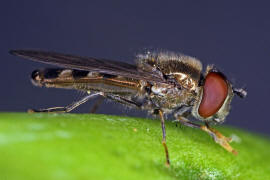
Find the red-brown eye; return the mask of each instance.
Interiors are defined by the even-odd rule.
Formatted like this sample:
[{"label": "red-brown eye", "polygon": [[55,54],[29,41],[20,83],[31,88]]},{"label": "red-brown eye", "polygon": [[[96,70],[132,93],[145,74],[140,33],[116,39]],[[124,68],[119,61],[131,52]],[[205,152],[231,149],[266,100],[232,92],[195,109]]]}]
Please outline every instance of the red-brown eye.
[{"label": "red-brown eye", "polygon": [[203,96],[198,111],[200,116],[206,118],[213,115],[220,109],[224,102],[227,96],[228,92],[228,86],[226,81],[223,76],[217,73],[212,72],[207,75],[205,79],[205,83],[203,89]]}]

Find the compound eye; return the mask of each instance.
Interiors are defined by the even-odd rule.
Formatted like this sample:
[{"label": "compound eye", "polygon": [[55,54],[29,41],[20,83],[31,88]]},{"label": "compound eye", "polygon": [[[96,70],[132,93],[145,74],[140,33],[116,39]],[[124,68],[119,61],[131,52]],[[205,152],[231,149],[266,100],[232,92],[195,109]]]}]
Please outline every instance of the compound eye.
[{"label": "compound eye", "polygon": [[198,111],[199,115],[205,118],[209,117],[213,115],[220,109],[224,102],[228,94],[228,86],[226,81],[222,75],[218,73],[212,72],[211,72],[206,76],[203,90],[203,95]]}]

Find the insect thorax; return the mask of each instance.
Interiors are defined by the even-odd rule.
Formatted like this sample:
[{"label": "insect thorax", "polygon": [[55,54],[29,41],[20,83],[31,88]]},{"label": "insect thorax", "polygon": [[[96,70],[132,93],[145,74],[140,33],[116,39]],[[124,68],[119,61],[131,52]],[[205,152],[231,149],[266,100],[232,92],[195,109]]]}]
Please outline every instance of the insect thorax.
[{"label": "insect thorax", "polygon": [[160,71],[160,75],[168,79],[175,79],[177,83],[186,89],[191,89],[189,90],[195,91],[199,81],[201,74],[202,69],[202,65],[200,61],[195,58],[181,54],[176,54],[171,52],[167,52],[151,53],[149,52],[143,55],[141,54],[137,56],[137,64],[139,68],[145,71]]},{"label": "insect thorax", "polygon": [[197,89],[201,74],[202,68],[201,62],[193,57],[187,56],[181,54],[177,54],[169,52],[162,52],[160,53],[149,53],[142,55],[137,55],[137,66],[142,70],[160,74],[164,79],[172,84],[171,86],[167,85],[154,84],[151,89],[153,94],[152,99],[153,101],[164,108],[172,110],[184,104],[187,105],[191,103],[195,99]]}]

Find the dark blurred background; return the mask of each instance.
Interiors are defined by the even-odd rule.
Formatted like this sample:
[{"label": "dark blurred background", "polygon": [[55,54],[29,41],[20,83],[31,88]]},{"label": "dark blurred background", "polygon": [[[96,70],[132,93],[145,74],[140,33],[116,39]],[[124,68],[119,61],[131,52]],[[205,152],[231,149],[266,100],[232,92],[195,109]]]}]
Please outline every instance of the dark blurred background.
[{"label": "dark blurred background", "polygon": [[[132,63],[136,53],[149,48],[176,51],[199,58],[205,65],[214,63],[220,69],[239,87],[248,87],[248,97],[243,100],[235,96],[232,105],[232,110],[227,120],[226,124],[237,126],[249,130],[270,135],[269,107],[270,93],[269,73],[270,21],[269,1],[252,3],[245,1],[196,1],[180,1],[176,2],[164,1],[98,1],[38,1],[34,0],[22,1],[11,1],[1,1],[0,6],[1,31],[0,36],[0,51],[1,67],[0,76],[1,80],[0,111],[25,111],[29,108],[41,108],[66,105],[82,96],[80,93],[68,90],[39,88],[32,86],[28,76],[34,69],[46,66],[46,65],[21,59],[8,54],[9,49],[36,49],[49,50],[78,55],[112,59]],[[99,108],[98,113],[130,115],[131,116],[144,116],[145,114],[106,102]],[[90,112],[91,102],[78,108],[77,112]]]}]

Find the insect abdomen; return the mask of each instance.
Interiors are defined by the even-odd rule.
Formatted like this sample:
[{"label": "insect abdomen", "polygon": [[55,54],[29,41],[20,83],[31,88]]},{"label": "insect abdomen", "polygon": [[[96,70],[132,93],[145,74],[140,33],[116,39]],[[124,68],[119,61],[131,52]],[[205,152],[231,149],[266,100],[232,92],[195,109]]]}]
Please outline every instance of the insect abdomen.
[{"label": "insect abdomen", "polygon": [[89,72],[87,71],[83,71],[67,69],[55,68],[45,68],[47,69],[36,70],[32,72],[31,79],[34,85],[41,86],[45,86],[50,87],[50,84],[64,83],[65,81],[66,83],[76,80],[74,79],[82,78],[87,76]]},{"label": "insect abdomen", "polygon": [[89,90],[106,92],[111,93],[128,93],[136,91],[139,89],[139,83],[135,80],[108,74],[100,73],[85,71],[70,69],[65,69],[55,68],[53,69],[49,68],[47,69],[37,70],[33,71],[31,78],[32,78],[32,83],[37,86],[41,86],[58,88],[73,89],[83,90],[87,91]]}]

